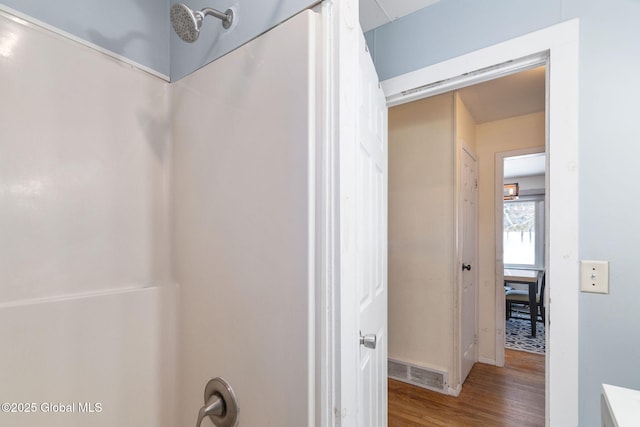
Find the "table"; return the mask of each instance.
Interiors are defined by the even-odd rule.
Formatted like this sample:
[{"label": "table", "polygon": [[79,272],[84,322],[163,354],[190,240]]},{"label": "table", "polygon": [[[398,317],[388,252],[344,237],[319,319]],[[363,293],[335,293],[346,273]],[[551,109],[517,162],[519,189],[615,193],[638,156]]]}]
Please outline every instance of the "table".
[{"label": "table", "polygon": [[527,284],[529,289],[528,295],[529,299],[529,306],[531,322],[531,333],[532,337],[536,336],[537,303],[536,300],[538,271],[532,270],[504,269],[504,281],[505,285],[508,283],[516,283]]}]

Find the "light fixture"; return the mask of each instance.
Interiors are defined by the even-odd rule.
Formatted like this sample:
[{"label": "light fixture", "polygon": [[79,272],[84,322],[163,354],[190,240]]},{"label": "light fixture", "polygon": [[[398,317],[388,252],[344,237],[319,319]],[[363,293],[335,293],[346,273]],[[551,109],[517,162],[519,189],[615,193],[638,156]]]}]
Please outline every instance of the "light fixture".
[{"label": "light fixture", "polygon": [[513,200],[517,200],[519,196],[519,184],[517,183],[512,183],[508,184],[504,184],[503,195],[504,200],[507,201]]}]

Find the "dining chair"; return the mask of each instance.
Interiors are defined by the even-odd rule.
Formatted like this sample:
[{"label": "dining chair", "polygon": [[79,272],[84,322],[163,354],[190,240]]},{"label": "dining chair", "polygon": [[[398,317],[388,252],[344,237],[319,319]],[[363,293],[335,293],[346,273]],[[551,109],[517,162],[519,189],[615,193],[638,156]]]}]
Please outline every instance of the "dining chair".
[{"label": "dining chair", "polygon": [[[529,295],[527,290],[511,289],[505,290],[506,308],[506,318],[509,319],[512,313],[512,305],[515,304],[529,306]],[[537,312],[542,322],[544,322],[546,314],[544,304],[544,296],[546,280],[545,279],[545,271],[540,271],[537,276],[538,290],[536,297]]]}]

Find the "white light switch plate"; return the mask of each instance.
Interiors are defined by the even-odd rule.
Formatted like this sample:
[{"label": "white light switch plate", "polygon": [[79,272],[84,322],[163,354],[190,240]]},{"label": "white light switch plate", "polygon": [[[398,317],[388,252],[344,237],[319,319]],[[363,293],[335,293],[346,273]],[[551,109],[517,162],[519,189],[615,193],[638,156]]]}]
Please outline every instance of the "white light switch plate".
[{"label": "white light switch plate", "polygon": [[581,260],[581,291],[585,292],[609,294],[609,265],[608,261],[603,261]]}]

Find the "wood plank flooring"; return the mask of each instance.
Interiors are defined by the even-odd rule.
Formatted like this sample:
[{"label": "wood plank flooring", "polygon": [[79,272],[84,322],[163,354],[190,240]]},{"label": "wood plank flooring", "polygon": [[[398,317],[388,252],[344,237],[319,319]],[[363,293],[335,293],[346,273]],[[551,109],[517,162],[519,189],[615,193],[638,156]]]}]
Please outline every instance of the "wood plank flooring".
[{"label": "wood plank flooring", "polygon": [[422,426],[512,426],[525,427],[544,426],[545,394],[545,357],[541,355],[505,349],[505,367],[501,368],[479,363],[475,364],[463,386],[460,395],[456,398],[390,379],[388,387],[389,393],[389,427]]}]

